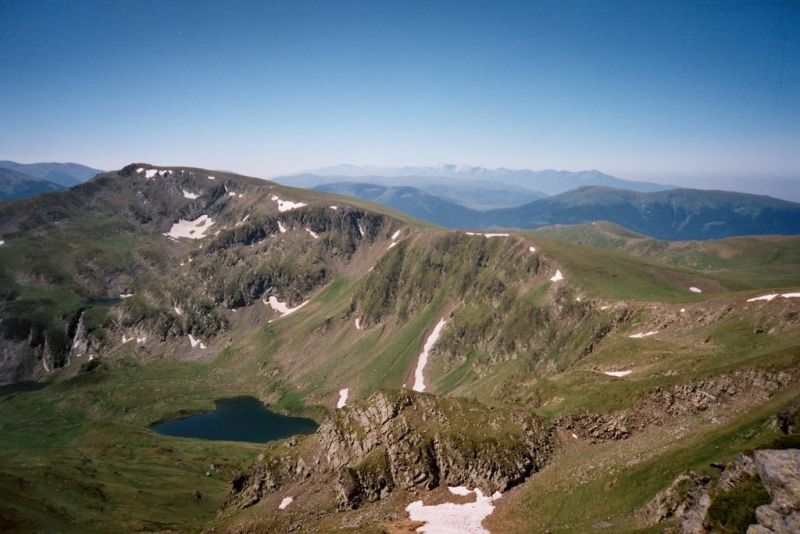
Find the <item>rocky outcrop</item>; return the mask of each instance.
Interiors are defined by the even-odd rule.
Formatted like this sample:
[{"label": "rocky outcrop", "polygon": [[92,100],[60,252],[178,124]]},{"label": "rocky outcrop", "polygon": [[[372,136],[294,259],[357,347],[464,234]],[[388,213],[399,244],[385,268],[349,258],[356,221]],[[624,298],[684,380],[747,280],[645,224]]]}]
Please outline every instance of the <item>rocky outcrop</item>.
[{"label": "rocky outcrop", "polygon": [[747,529],[747,534],[787,534],[800,532],[800,450],[794,449],[786,450],[760,450],[755,452],[753,462],[761,482],[772,498],[772,502],[766,505],[759,506],[756,510],[757,525],[752,525]]},{"label": "rocky outcrop", "polygon": [[[644,394],[630,408],[607,414],[584,413],[568,415],[557,420],[556,426],[581,438],[594,442],[625,439],[634,431],[650,426],[664,424],[668,418],[700,413],[718,406],[738,402],[763,402],[800,379],[800,366],[782,370],[748,369],[728,374],[703,379],[689,383],[657,388]],[[777,424],[787,426],[793,424],[793,415],[787,415]]]},{"label": "rocky outcrop", "polygon": [[505,490],[519,483],[543,466],[552,450],[551,434],[531,412],[522,410],[491,409],[472,402],[404,391],[377,392],[366,400],[339,411],[322,424],[315,434],[294,447],[285,443],[269,446],[262,457],[246,472],[234,481],[226,508],[239,509],[252,505],[264,495],[286,483],[310,477],[332,483],[338,509],[354,508],[363,503],[379,500],[395,490],[431,489],[440,485],[478,487],[488,493]]},{"label": "rocky outcrop", "polygon": [[642,524],[650,526],[674,519],[681,524],[680,532],[684,534],[703,532],[703,520],[710,503],[708,490],[710,479],[691,472],[679,476],[668,488],[660,492],[644,507],[636,513],[637,518]]}]

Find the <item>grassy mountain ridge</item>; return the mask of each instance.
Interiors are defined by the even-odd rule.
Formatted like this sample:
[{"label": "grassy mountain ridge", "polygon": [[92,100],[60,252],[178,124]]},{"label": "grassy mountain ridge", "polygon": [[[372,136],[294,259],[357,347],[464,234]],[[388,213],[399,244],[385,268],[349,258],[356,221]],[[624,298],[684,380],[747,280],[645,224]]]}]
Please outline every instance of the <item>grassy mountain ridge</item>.
[{"label": "grassy mountain ridge", "polygon": [[484,214],[483,224],[501,227],[532,228],[557,224],[577,224],[600,220],[610,221],[631,230],[657,238],[674,240],[723,238],[737,235],[800,234],[800,204],[768,197],[735,192],[679,189],[649,193],[639,193],[601,187],[584,187],[566,193],[507,210],[494,210]]},{"label": "grassy mountain ridge", "polygon": [[[635,529],[634,510],[681,472],[707,460],[709,442],[721,443],[720,457],[775,437],[767,417],[798,398],[794,381],[779,381],[768,397],[753,395],[751,375],[763,381],[800,363],[800,299],[746,302],[755,295],[798,292],[800,271],[791,238],[750,238],[692,243],[663,243],[605,225],[574,229],[583,237],[559,237],[555,229],[490,236],[437,229],[376,204],[204,169],[133,164],[65,192],[0,205],[0,268],[2,272],[3,361],[24,361],[21,376],[39,376],[51,384],[44,389],[1,398],[0,515],[10,530],[199,530],[209,525],[220,530],[281,530],[289,524],[329,531],[398,528],[412,494],[396,491],[349,511],[337,512],[332,487],[288,486],[297,501],[283,513],[275,511],[283,494],[266,492],[251,508],[215,516],[238,473],[255,461],[262,447],[159,436],[147,429],[154,421],[208,409],[215,398],[252,394],[280,412],[304,413],[322,421],[334,411],[340,389],[349,388],[351,403],[369,411],[367,398],[386,389],[409,388],[423,344],[439,320],[446,321],[424,373],[426,392],[475,405],[476,412],[519,411],[538,416],[555,434],[554,453],[540,473],[520,480],[499,502],[492,523],[497,532],[522,532],[532,523],[551,530],[581,530],[606,519],[620,532]],[[661,419],[656,432],[650,404],[658,388],[677,393],[730,377],[745,396]],[[626,429],[629,439],[596,441],[583,426],[565,432],[564,422],[588,412],[602,418],[628,409],[644,424]],[[583,515],[543,491],[540,480],[551,480],[553,468],[568,473],[557,487],[577,495],[611,486],[609,515],[589,498]],[[461,423],[457,457],[474,446],[482,458],[497,440]],[[179,221],[198,221],[203,215],[212,220],[194,228],[203,238],[167,237]],[[366,477],[379,473],[371,455],[353,469]],[[285,317],[271,308],[271,297],[289,307],[304,305]],[[625,452],[642,461],[624,475]],[[670,437],[683,426],[687,442]],[[621,379],[605,371],[631,370]],[[766,261],[764,255],[776,242],[777,252]],[[551,504],[543,515],[537,499]],[[189,334],[207,347],[192,346]],[[443,497],[434,490],[422,498]]]}]

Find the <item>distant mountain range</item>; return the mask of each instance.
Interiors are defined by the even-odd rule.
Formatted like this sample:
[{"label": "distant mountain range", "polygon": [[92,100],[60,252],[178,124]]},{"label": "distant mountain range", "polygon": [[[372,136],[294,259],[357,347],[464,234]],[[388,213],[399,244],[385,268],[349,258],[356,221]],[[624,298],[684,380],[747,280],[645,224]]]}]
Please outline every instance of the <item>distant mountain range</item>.
[{"label": "distant mountain range", "polygon": [[23,198],[43,193],[64,190],[63,186],[49,181],[36,179],[26,174],[15,171],[10,169],[0,168],[0,200],[7,200]]},{"label": "distant mountain range", "polygon": [[[381,185],[406,185],[423,188],[409,180],[434,182],[443,178],[485,183],[499,183],[549,195],[554,195],[587,185],[598,185],[642,192],[654,192],[673,188],[673,186],[656,183],[625,180],[594,170],[573,172],[556,170],[535,171],[527,169],[515,170],[503,168],[489,169],[481,167],[446,164],[430,167],[379,167],[344,165],[322,168],[304,173],[306,185],[293,182],[291,176],[275,179],[280,182],[305,187],[313,187],[326,183],[349,181],[377,183]],[[309,186],[308,176],[328,177]],[[394,178],[394,180],[375,181],[373,177]],[[354,176],[361,179],[353,180]]]},{"label": "distant mountain range", "polygon": [[0,161],[0,200],[6,200],[23,198],[43,193],[62,190],[84,182],[102,172],[102,171],[78,164],[72,163],[41,163],[23,164],[11,161]]},{"label": "distant mountain range", "polygon": [[57,163],[53,162],[24,164],[11,161],[0,161],[0,168],[8,169],[19,172],[39,180],[45,180],[59,185],[66,188],[85,182],[103,171],[79,164],[73,163]]},{"label": "distant mountain range", "polygon": [[518,207],[480,211],[468,208],[409,187],[388,187],[352,182],[317,186],[317,190],[348,195],[380,203],[419,218],[450,228],[474,229],[497,228],[524,228],[529,229],[561,224],[578,224],[601,220],[609,221],[650,236],[668,240],[700,240],[745,235],[778,234],[800,234],[800,204],[764,196],[733,192],[680,189],[643,193],[600,186],[586,186],[554,196],[533,201]]}]

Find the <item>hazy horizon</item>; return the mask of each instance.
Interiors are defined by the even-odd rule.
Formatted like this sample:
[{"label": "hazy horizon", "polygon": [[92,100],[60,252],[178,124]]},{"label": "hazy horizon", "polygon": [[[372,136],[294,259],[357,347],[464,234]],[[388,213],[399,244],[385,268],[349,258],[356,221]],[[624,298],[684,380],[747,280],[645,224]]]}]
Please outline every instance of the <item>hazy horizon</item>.
[{"label": "hazy horizon", "polygon": [[492,168],[598,170],[616,177],[694,187],[764,192],[800,200],[800,3],[702,2],[671,3],[622,1],[599,4],[577,1],[524,3],[411,2],[400,5],[386,3],[236,2],[222,6],[213,2],[19,2],[0,0],[0,66],[9,81],[0,88],[0,158],[18,161],[76,161],[110,170],[134,161],[235,170],[243,174],[270,177],[347,162],[378,166],[429,165],[447,162]]}]

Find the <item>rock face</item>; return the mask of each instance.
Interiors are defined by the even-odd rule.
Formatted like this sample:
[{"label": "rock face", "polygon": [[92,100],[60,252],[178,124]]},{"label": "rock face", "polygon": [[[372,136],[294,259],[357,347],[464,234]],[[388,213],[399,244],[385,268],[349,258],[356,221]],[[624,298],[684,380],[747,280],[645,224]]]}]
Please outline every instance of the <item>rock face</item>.
[{"label": "rock face", "polygon": [[469,402],[404,391],[377,392],[366,400],[339,411],[322,424],[315,434],[294,447],[287,443],[270,446],[249,471],[235,480],[225,508],[238,509],[255,504],[265,494],[289,482],[310,478],[332,482],[338,509],[357,508],[361,503],[379,500],[396,489],[406,490],[431,489],[440,485],[478,487],[488,493],[504,490],[519,483],[543,466],[552,450],[552,434],[529,411],[492,409]]},{"label": "rock face", "polygon": [[747,529],[747,534],[786,534],[800,532],[800,450],[794,449],[786,450],[760,450],[755,452],[754,459],[755,468],[762,483],[772,498],[771,504],[759,506],[756,510],[758,525],[752,525]]},{"label": "rock face", "polygon": [[660,492],[642,509],[637,512],[637,518],[645,525],[651,526],[668,520],[675,519],[680,522],[680,530],[681,534],[700,533],[705,532],[702,525],[707,510],[710,504],[708,489],[710,479],[691,472],[679,476],[670,487]]},{"label": "rock face", "polygon": [[[654,424],[663,424],[668,418],[682,416],[707,411],[717,406],[740,401],[746,402],[763,401],[797,381],[800,376],[800,366],[778,371],[758,369],[748,369],[684,384],[656,388],[642,396],[631,408],[607,414],[584,413],[565,416],[556,422],[556,426],[592,442],[626,439],[632,432]],[[787,415],[777,421],[780,426],[794,424],[783,420],[791,416]]]}]

